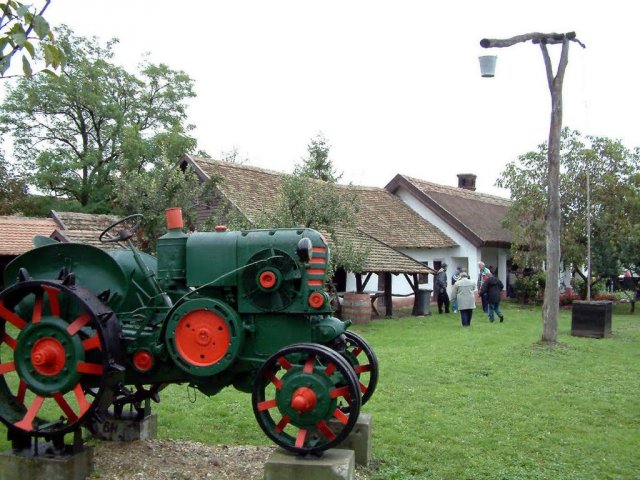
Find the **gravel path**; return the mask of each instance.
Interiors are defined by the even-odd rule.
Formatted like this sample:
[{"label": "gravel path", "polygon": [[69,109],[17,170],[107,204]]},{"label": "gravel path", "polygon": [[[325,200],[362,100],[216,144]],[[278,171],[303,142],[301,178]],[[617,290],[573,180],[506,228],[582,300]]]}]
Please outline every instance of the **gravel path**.
[{"label": "gravel path", "polygon": [[[145,440],[130,442],[97,442],[94,446],[94,473],[88,478],[96,480],[191,480],[209,479],[242,480],[262,480],[264,475],[264,466],[270,454],[276,447],[237,446],[219,445],[206,445],[198,442],[165,440]],[[355,476],[357,480],[368,480],[365,472],[357,468]]]},{"label": "gravel path", "polygon": [[186,480],[209,479],[258,480],[263,479],[264,465],[269,455],[276,447],[234,446],[221,445],[212,446],[190,441],[148,440],[123,443],[117,442],[98,442],[94,447],[94,463],[95,469],[90,479],[115,480]]}]

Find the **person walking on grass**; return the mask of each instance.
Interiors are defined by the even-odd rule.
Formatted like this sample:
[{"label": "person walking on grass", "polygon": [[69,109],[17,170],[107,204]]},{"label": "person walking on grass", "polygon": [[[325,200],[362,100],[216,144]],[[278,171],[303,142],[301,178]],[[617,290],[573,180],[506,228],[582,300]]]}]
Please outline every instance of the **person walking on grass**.
[{"label": "person walking on grass", "polygon": [[450,303],[447,291],[448,282],[447,271],[447,264],[443,263],[435,278],[435,285],[437,296],[437,302],[439,314],[443,314],[443,304],[445,309],[445,313],[449,314]]},{"label": "person walking on grass", "polygon": [[470,279],[468,274],[465,270],[460,273],[460,279],[454,283],[451,299],[455,302],[457,302],[458,310],[460,313],[461,322],[463,327],[469,327],[471,322],[473,311],[476,307],[475,302],[475,290],[476,284]]},{"label": "person walking on grass", "polygon": [[483,286],[485,282],[489,277],[490,273],[489,269],[486,267],[484,262],[481,261],[478,263],[479,271],[477,283],[477,287],[482,304],[482,308],[484,313],[488,313],[488,307],[486,293],[482,293],[484,292]]},{"label": "person walking on grass", "polygon": [[[452,276],[451,280],[451,284],[453,287],[457,281],[461,279],[461,273],[463,269],[459,265],[458,267],[457,265],[456,270]],[[454,314],[458,312],[458,308],[457,303],[452,297],[451,301],[451,305],[452,311]]]},{"label": "person walking on grass", "polygon": [[504,286],[500,279],[495,275],[496,271],[494,267],[489,275],[490,275],[484,283],[482,287],[487,298],[488,316],[490,322],[495,322],[494,314],[498,316],[501,323],[505,320],[500,307],[501,291],[503,290]]}]

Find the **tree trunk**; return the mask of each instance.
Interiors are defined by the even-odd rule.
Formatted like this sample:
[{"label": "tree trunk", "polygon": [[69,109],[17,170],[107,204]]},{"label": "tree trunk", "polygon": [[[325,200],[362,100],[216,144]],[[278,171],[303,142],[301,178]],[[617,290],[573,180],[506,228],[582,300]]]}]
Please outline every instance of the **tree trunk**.
[{"label": "tree trunk", "polygon": [[542,342],[553,343],[557,342],[557,330],[559,311],[559,284],[558,277],[560,269],[560,244],[561,220],[559,182],[560,184],[560,143],[562,124],[562,87],[564,74],[568,61],[568,39],[563,42],[561,57],[556,76],[553,76],[549,55],[545,43],[540,43],[546,67],[552,104],[548,152],[548,192],[546,235],[547,270],[542,313],[543,317],[543,323]]},{"label": "tree trunk", "polygon": [[[552,104],[551,121],[549,135],[548,158],[548,176],[546,238],[547,272],[543,306],[543,326],[542,341],[553,343],[557,341],[557,327],[559,311],[560,234],[561,225],[559,185],[560,159],[560,141],[562,125],[562,88],[564,76],[568,62],[569,41],[574,41],[585,47],[576,37],[575,32],[560,34],[555,33],[547,34],[534,32],[505,39],[483,39],[480,43],[483,48],[502,48],[529,41],[540,45],[545,65]],[[554,76],[547,44],[562,44],[562,49],[556,75]]]}]

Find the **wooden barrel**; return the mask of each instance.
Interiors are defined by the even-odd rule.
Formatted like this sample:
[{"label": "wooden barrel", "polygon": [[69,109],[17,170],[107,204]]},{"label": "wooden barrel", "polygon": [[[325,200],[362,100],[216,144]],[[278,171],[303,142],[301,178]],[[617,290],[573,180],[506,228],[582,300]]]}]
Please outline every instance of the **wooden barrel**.
[{"label": "wooden barrel", "polygon": [[355,324],[368,323],[371,318],[371,303],[369,294],[361,294],[353,292],[344,293],[344,297],[342,305],[342,320],[350,320]]}]

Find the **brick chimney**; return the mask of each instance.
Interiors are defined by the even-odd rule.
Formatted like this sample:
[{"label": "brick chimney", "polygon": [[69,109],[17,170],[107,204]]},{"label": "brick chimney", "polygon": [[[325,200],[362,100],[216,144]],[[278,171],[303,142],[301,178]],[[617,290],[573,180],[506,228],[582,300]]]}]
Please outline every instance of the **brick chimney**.
[{"label": "brick chimney", "polygon": [[476,180],[477,176],[474,174],[465,173],[467,174],[457,174],[458,180],[458,187],[464,189],[474,191],[476,190]]}]

